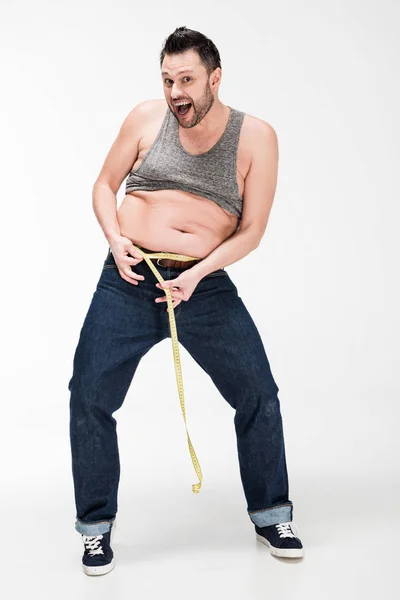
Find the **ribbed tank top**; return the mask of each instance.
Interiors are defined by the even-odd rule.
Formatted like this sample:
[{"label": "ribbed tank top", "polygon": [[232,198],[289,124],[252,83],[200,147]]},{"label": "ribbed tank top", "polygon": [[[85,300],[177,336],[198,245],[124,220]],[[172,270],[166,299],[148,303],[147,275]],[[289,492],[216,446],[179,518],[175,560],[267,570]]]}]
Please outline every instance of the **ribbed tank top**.
[{"label": "ribbed tank top", "polygon": [[237,180],[237,156],[240,131],[245,113],[230,107],[231,111],[227,125],[223,134],[213,147],[206,152],[196,155],[189,154],[183,147],[179,138],[179,124],[168,107],[162,124],[154,141],[138,167],[129,173],[126,182],[125,193],[137,190],[149,190],[178,189],[208,198],[241,219],[243,199],[240,195]]}]

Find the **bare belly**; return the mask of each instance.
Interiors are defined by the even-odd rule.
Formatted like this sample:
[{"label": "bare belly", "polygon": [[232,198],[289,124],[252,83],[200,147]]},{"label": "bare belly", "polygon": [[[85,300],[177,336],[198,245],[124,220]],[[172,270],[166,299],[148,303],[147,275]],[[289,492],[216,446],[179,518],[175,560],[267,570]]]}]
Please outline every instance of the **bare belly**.
[{"label": "bare belly", "polygon": [[223,209],[211,200],[179,190],[158,190],[156,191],[136,191],[126,195],[117,211],[117,218],[119,223],[121,235],[128,238],[135,244],[152,250],[176,253],[202,258],[206,256],[236,231],[239,218]]}]

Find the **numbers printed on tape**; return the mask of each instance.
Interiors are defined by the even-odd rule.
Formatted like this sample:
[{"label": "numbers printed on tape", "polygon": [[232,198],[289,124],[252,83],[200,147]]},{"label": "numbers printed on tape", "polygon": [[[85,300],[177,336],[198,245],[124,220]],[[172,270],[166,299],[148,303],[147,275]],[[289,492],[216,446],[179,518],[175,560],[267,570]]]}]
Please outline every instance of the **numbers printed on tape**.
[{"label": "numbers printed on tape", "polygon": [[[187,435],[189,450],[196,473],[199,479],[199,483],[191,485],[193,493],[199,493],[201,488],[202,480],[202,472],[197,457],[190,439],[186,423],[186,414],[184,402],[184,395],[181,365],[176,324],[174,311],[172,303],[172,298],[170,289],[166,288],[165,290],[169,311],[168,311],[173,353],[178,391]],[[165,282],[150,258],[169,258],[184,261],[197,260],[199,257],[193,257],[180,254],[166,252],[146,253],[140,248],[134,245],[135,249],[142,255],[160,283]]]}]

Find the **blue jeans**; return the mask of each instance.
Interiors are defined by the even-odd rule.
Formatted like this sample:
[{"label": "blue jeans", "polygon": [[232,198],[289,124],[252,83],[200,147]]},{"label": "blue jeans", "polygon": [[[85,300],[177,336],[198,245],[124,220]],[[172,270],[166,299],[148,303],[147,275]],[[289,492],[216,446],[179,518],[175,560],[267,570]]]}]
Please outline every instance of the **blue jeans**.
[{"label": "blue jeans", "polygon": [[[120,275],[112,253],[109,249],[94,293],[82,326],[73,360],[73,373],[68,385],[70,392],[70,437],[76,511],[75,530],[86,535],[96,535],[108,531],[117,513],[117,498],[120,470],[116,423],[113,413],[121,407],[141,359],[153,346],[170,336],[167,302],[155,303],[155,298],[164,295],[156,286],[157,279],[144,259],[132,268],[146,278],[135,285],[124,280]],[[288,496],[288,479],[278,387],[273,377],[260,335],[231,278],[224,269],[219,269],[201,279],[187,303],[183,301],[174,309],[179,342],[209,376],[223,397],[235,411],[234,419],[240,474],[250,520],[259,527],[292,521],[293,505]],[[173,279],[181,273],[181,269],[156,265],[163,279]]]}]

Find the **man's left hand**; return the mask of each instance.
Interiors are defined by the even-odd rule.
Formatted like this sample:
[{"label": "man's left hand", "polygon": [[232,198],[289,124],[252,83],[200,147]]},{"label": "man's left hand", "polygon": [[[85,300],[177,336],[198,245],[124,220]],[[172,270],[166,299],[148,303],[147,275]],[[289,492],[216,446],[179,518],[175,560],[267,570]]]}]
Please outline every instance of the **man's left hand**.
[{"label": "man's left hand", "polygon": [[[173,309],[183,301],[188,301],[201,278],[196,274],[189,268],[181,273],[176,279],[166,280],[160,284],[158,281],[156,285],[159,289],[170,289],[173,305]],[[155,302],[167,302],[167,295],[155,298]]]}]

